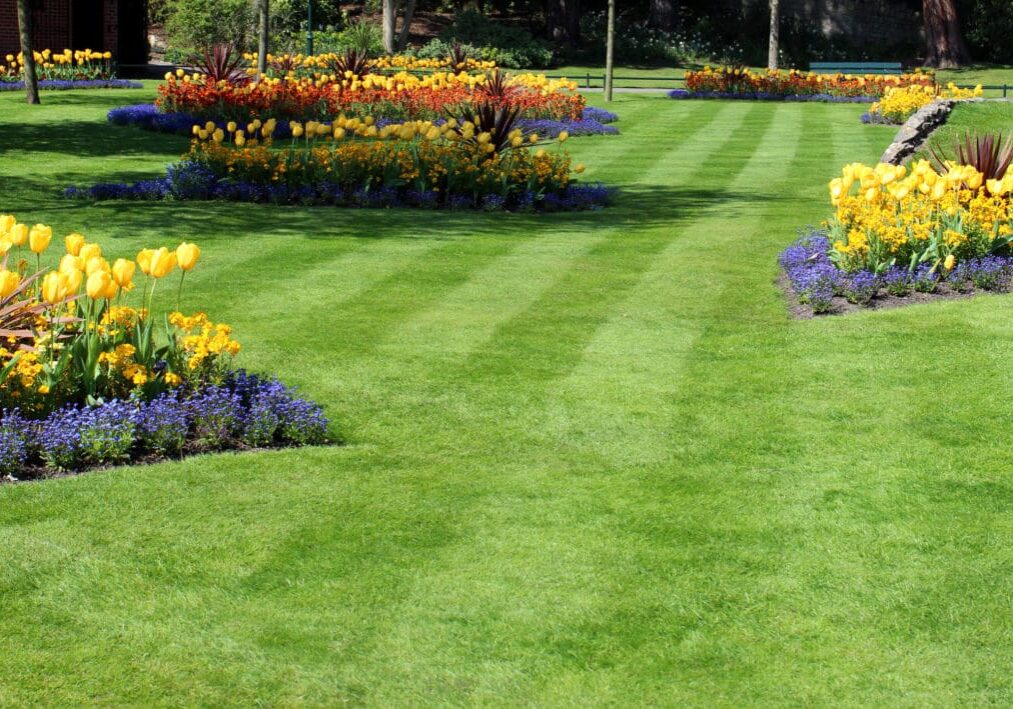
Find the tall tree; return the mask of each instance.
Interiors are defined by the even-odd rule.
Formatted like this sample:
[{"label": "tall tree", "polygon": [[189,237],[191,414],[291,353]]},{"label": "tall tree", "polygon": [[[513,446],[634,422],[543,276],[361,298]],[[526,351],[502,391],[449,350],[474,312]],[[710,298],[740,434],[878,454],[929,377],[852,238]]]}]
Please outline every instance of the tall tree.
[{"label": "tall tree", "polygon": [[17,9],[21,48],[23,59],[23,71],[26,90],[26,99],[29,104],[40,104],[36,66],[32,44],[31,35],[32,27],[29,0],[18,0]]},{"label": "tall tree", "polygon": [[269,44],[269,19],[270,15],[269,6],[269,0],[258,0],[258,50],[257,67],[258,75],[262,77],[266,71],[266,67]]},{"label": "tall tree", "polygon": [[[384,50],[390,55],[406,48],[412,20],[416,5],[416,0],[382,0],[382,30]],[[402,15],[402,24],[399,31],[397,25],[399,9]]]},{"label": "tall tree", "polygon": [[780,0],[769,0],[770,18],[768,50],[768,60],[767,64],[769,69],[778,69],[779,41],[780,9]]},{"label": "tall tree", "polygon": [[678,9],[678,0],[650,0],[648,22],[649,26],[659,29],[666,30],[671,30],[675,27],[675,22]]},{"label": "tall tree", "polygon": [[610,103],[613,98],[614,48],[615,18],[615,8],[616,0],[608,0],[607,21],[606,54],[606,66],[605,81],[603,89],[605,101]]},{"label": "tall tree", "polygon": [[970,61],[969,52],[961,34],[955,0],[923,0],[923,14],[926,43],[926,66],[941,68],[951,68]]},{"label": "tall tree", "polygon": [[547,8],[548,33],[557,43],[575,46],[579,43],[580,35],[579,21],[580,17],[580,7],[579,0],[547,0]]}]

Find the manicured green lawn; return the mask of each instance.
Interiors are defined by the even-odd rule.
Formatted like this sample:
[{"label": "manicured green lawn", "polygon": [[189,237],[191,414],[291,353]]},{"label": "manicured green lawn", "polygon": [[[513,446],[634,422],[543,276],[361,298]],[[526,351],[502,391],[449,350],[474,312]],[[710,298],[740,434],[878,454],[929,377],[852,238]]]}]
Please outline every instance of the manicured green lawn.
[{"label": "manicured green lawn", "polygon": [[951,157],[954,153],[953,147],[956,141],[961,140],[969,134],[993,133],[1013,137],[1013,102],[978,102],[959,104],[955,107],[946,124],[932,135],[930,142],[941,149],[947,155]]},{"label": "manicured green lawn", "polygon": [[0,209],[100,240],[109,252],[193,239],[205,250],[188,299],[236,327],[243,366],[278,373],[324,404],[347,446],[201,458],[0,488],[0,704],[335,704],[740,705],[747,704],[936,705],[1013,703],[1013,450],[1010,445],[1013,296],[992,296],[807,321],[790,321],[775,280],[777,254],[799,227],[827,215],[826,184],[844,162],[875,160],[893,134],[860,125],[862,106],[671,101],[661,97],[619,96],[622,136],[579,139],[568,144],[592,177],[623,187],[620,203],[605,212],[535,216],[184,203],[78,203],[56,197],[64,184],[150,176],[185,148],[185,140],[105,125],[105,110],[151,92],[46,93],[43,107],[28,109],[17,96],[0,96]]}]

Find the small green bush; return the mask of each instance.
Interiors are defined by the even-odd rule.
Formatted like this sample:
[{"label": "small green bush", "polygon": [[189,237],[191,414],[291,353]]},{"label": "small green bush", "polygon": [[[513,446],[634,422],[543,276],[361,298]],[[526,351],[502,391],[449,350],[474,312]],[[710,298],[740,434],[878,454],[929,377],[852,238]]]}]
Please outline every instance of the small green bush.
[{"label": "small green bush", "polygon": [[467,10],[458,14],[453,25],[443,32],[440,37],[419,50],[419,56],[446,56],[448,47],[455,42],[473,47],[477,58],[496,61],[498,65],[509,68],[545,68],[551,66],[554,58],[551,49],[544,43],[522,28],[497,22],[474,10]]},{"label": "small green bush", "polygon": [[247,49],[253,35],[253,18],[252,6],[249,0],[168,0],[166,11],[166,29],[169,45],[174,55],[185,56],[199,53],[215,44],[222,43],[233,44],[242,49]]}]

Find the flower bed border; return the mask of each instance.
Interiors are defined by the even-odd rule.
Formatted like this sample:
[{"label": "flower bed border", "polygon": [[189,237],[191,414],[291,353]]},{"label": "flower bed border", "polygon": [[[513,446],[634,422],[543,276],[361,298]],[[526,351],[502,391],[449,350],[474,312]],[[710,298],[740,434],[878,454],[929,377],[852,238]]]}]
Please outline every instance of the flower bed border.
[{"label": "flower bed border", "polygon": [[[121,79],[103,79],[99,80],[38,80],[38,88],[42,90],[103,89],[139,89],[144,88],[143,84],[133,81]],[[12,82],[0,82],[0,91],[20,91],[25,89],[25,84],[23,80]]]},{"label": "flower bed border", "polygon": [[[193,125],[206,123],[186,113],[161,113],[154,104],[143,103],[118,107],[108,111],[107,120],[116,125],[131,125],[149,131],[190,136]],[[617,114],[595,107],[584,107],[581,120],[525,119],[519,119],[516,125],[529,132],[536,132],[543,137],[554,138],[565,130],[571,137],[593,135],[614,135],[619,133],[619,129],[611,124],[619,119]],[[290,120],[278,120],[274,136],[278,138],[291,138]],[[376,123],[379,128],[387,124],[402,122],[379,118]],[[217,121],[216,125],[224,130],[227,121]]]},{"label": "flower bed border", "polygon": [[842,96],[830,94],[779,94],[764,92],[698,92],[685,89],[674,89],[667,93],[668,97],[677,100],[743,100],[766,101],[840,103],[872,103],[876,101],[876,97],[870,96]]}]

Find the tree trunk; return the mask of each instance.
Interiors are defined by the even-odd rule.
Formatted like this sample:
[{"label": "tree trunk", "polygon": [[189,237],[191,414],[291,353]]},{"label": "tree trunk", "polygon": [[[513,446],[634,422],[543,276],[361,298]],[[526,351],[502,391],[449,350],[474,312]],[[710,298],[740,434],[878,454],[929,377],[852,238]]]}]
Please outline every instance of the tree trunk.
[{"label": "tree trunk", "polygon": [[397,0],[382,0],[382,34],[384,51],[388,54],[394,54],[396,49]]},{"label": "tree trunk", "polygon": [[259,5],[258,50],[257,67],[258,75],[262,77],[266,72],[266,67],[269,42],[269,0],[259,0],[258,5]]},{"label": "tree trunk", "polygon": [[608,0],[607,32],[606,49],[606,67],[604,91],[605,102],[610,103],[613,97],[614,47],[615,15],[615,0]]},{"label": "tree trunk", "polygon": [[416,0],[406,0],[403,14],[402,25],[397,38],[397,49],[399,52],[403,51],[407,48],[407,44],[410,34],[411,25],[416,5]]},{"label": "tree trunk", "polygon": [[968,62],[970,58],[967,47],[961,35],[955,2],[955,0],[923,0],[923,14],[926,43],[926,66],[941,68],[952,68]]},{"label": "tree trunk", "polygon": [[769,42],[768,47],[768,69],[778,69],[779,42],[779,20],[780,0],[769,0],[770,14]]},{"label": "tree trunk", "polygon": [[17,9],[21,47],[24,65],[23,69],[26,92],[26,99],[28,104],[40,104],[36,66],[31,39],[31,16],[29,6],[29,0],[18,0]]},{"label": "tree trunk", "polygon": [[648,22],[649,26],[659,29],[669,31],[674,28],[678,5],[677,0],[650,0],[650,4]]},{"label": "tree trunk", "polygon": [[549,35],[558,43],[567,45],[572,47],[577,45],[580,37],[579,24],[580,13],[579,0],[547,0],[547,13]]}]

